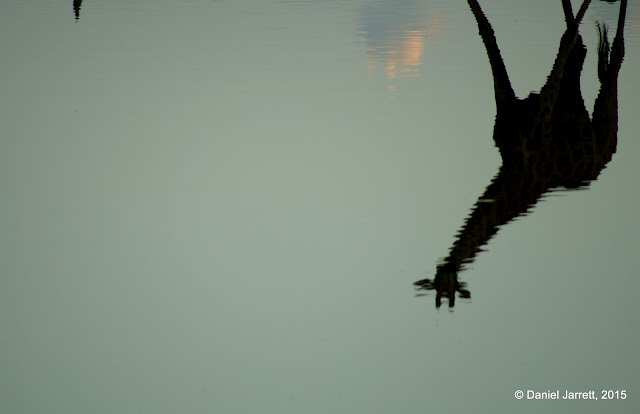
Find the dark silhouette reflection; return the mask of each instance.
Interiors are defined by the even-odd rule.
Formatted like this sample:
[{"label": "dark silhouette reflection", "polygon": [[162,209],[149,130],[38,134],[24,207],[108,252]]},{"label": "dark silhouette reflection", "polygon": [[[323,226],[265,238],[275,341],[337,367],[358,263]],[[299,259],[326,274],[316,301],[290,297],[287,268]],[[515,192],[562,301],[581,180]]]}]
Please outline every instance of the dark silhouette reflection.
[{"label": "dark silhouette reflection", "polygon": [[497,232],[499,227],[528,212],[547,191],[556,188],[576,189],[585,187],[597,177],[616,151],[617,141],[618,106],[617,101],[618,75],[624,55],[623,31],[626,14],[627,0],[621,2],[616,33],[612,45],[608,40],[607,27],[599,24],[598,71],[600,87],[591,118],[586,110],[580,87],[580,77],[586,54],[586,48],[577,30],[591,0],[585,0],[574,18],[570,0],[562,0],[567,28],[561,39],[558,53],[547,81],[539,93],[531,93],[526,99],[518,99],[512,88],[491,26],[476,0],[467,0],[475,17],[488,55],[493,77],[497,112],[493,138],[502,158],[502,164],[498,172],[477,202],[450,250],[449,254],[437,267],[435,278],[421,280],[415,283],[418,289],[436,291],[436,307],[441,307],[442,297],[447,298],[450,309],[454,306],[456,293],[463,298],[470,298],[470,293],[458,279],[458,272],[464,269],[465,264],[472,262],[479,251]]},{"label": "dark silhouette reflection", "polygon": [[82,0],[74,0],[73,3],[73,9],[75,17],[75,20],[79,20],[80,15],[80,11],[82,3]]}]

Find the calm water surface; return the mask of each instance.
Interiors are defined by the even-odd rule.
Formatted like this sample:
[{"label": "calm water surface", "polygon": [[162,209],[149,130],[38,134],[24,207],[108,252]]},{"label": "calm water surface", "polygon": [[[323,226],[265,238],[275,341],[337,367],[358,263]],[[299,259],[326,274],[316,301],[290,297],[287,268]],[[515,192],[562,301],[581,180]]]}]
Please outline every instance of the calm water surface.
[{"label": "calm water surface", "polygon": [[[505,225],[461,275],[473,298],[457,301],[454,310],[434,309],[434,294],[416,298],[413,282],[432,277],[466,217],[502,164],[492,136],[496,113],[491,67],[467,1],[355,0],[293,1],[46,1],[4,3],[0,14],[2,67],[2,128],[0,160],[0,333],[0,411],[8,413],[365,413],[484,412],[631,413],[640,411],[638,274],[640,129],[640,2],[629,1],[625,33],[626,56],[619,76],[617,153],[585,191],[555,192],[538,203],[531,213]],[[484,0],[479,2],[493,27],[515,93],[522,98],[544,86],[566,25],[560,0]],[[580,83],[589,112],[598,93],[596,21],[607,22],[614,36],[619,4],[593,0],[579,31],[588,50]],[[627,399],[610,401],[516,400],[517,389],[543,391],[626,390]]]}]

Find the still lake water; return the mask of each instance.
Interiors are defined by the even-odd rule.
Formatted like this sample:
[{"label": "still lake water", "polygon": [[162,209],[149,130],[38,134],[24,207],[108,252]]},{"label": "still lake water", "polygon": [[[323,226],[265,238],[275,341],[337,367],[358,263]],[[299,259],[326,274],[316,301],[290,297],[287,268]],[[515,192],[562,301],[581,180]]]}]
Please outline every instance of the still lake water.
[{"label": "still lake water", "polygon": [[[474,204],[502,163],[491,138],[496,113],[490,64],[467,1],[358,0],[114,1],[84,0],[76,20],[72,3],[10,0],[0,7],[2,118],[0,162],[0,333],[0,413],[368,413],[483,412],[640,413],[638,300],[640,173],[640,1],[629,1],[625,34],[626,55],[619,77],[619,123],[617,153],[587,190],[552,193],[528,215],[505,225],[461,276],[473,299],[457,301],[454,310],[434,309],[434,295],[415,297],[414,281],[432,277]],[[560,0],[484,0],[479,3],[493,26],[515,93],[523,98],[542,87],[553,63],[565,24]],[[619,5],[593,0],[580,29],[588,51],[581,80],[585,105],[590,111],[598,92],[596,20],[607,22],[614,37]],[[517,389],[543,391],[627,390],[627,399],[610,401],[537,401],[513,398]]]}]

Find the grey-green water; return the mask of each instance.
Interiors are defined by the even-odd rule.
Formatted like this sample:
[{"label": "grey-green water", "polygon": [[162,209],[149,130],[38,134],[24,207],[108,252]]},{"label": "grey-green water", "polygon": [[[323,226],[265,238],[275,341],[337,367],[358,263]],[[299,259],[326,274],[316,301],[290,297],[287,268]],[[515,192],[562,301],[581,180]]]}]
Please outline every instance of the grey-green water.
[{"label": "grey-green water", "polygon": [[[639,188],[640,2],[629,1],[625,34],[626,55],[619,78],[618,152],[589,189],[547,196],[530,214],[504,226],[460,278],[469,284],[473,300],[457,302],[454,312],[434,309],[433,296],[416,297],[412,282],[433,275],[472,206],[497,171],[501,160],[492,140],[495,111],[490,65],[473,16],[465,0],[204,1],[83,0],[76,22],[72,2],[12,1],[0,7],[1,105],[0,170],[0,413],[365,413],[484,412],[631,413],[639,411],[638,306]],[[522,97],[544,85],[565,27],[560,0],[479,1],[495,31],[515,92]],[[598,91],[596,19],[615,27],[619,5],[594,0],[580,29],[588,52],[581,80],[586,106],[590,111]],[[517,389],[543,391],[626,390],[627,399],[614,401],[516,400]]]}]

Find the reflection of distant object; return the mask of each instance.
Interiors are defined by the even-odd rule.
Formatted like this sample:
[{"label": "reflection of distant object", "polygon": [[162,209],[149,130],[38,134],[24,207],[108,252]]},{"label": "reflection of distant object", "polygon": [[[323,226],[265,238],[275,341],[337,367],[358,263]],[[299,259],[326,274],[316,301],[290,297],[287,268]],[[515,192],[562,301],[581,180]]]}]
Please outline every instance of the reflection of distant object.
[{"label": "reflection of distant object", "polygon": [[77,20],[79,20],[80,12],[82,1],[83,0],[74,0],[73,3],[73,8],[76,21]]},{"label": "reflection of distant object", "polygon": [[441,13],[429,17],[421,7],[424,3],[414,0],[378,0],[365,5],[360,11],[359,30],[365,38],[368,65],[368,69],[373,69],[380,63],[384,66],[387,78],[392,79],[399,77],[419,77],[419,67],[422,63],[423,55],[427,44],[437,44],[444,25],[444,17]]},{"label": "reflection of distant object", "polygon": [[[605,23],[611,26],[615,26],[618,19],[618,6],[621,0],[601,0],[594,2],[593,1],[590,7],[590,13],[593,20],[592,23],[593,28],[597,22],[601,23]],[[640,2],[636,1],[628,3],[627,20],[627,26],[628,30],[625,32],[626,42],[640,43]]]},{"label": "reflection of distant object", "polygon": [[598,20],[600,19],[609,24],[613,24],[617,21],[618,15],[618,7],[611,4],[618,2],[620,0],[600,0],[600,2],[596,3],[592,6],[593,12]]}]

